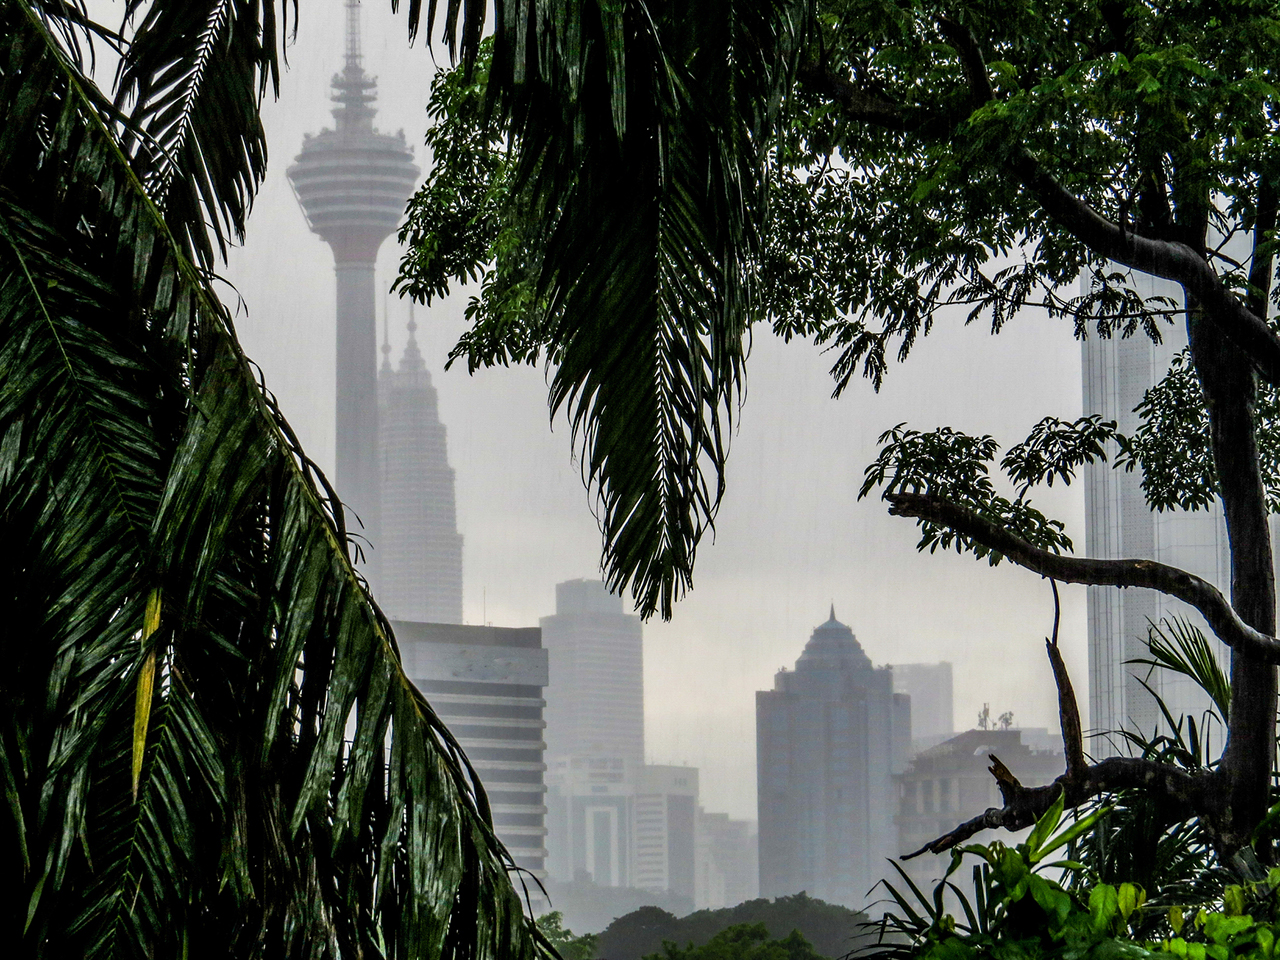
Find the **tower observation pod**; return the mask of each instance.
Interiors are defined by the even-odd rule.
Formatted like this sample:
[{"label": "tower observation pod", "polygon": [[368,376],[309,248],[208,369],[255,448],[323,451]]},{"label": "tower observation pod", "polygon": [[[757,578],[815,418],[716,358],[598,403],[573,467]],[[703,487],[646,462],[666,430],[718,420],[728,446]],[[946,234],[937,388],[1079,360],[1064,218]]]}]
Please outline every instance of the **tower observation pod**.
[{"label": "tower observation pod", "polygon": [[375,80],[362,70],[359,0],[346,0],[346,65],[332,80],[335,127],[306,137],[302,150],[287,173],[311,230],[332,247],[336,277],[336,383],[335,490],[347,506],[348,529],[362,533],[373,545],[366,569],[376,578],[380,529],[375,261],[382,242],[397,229],[420,172],[402,132],[393,137],[374,130]]}]

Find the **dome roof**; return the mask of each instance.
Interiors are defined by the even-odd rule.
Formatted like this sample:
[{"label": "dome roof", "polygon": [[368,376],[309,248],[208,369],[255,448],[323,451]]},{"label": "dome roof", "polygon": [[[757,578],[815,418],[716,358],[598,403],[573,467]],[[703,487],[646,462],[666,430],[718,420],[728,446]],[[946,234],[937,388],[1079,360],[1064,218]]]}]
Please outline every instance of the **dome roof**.
[{"label": "dome roof", "polygon": [[813,669],[828,669],[839,666],[861,670],[872,670],[872,663],[863,650],[850,627],[837,620],[832,606],[828,620],[814,629],[808,642],[796,664],[796,670]]}]

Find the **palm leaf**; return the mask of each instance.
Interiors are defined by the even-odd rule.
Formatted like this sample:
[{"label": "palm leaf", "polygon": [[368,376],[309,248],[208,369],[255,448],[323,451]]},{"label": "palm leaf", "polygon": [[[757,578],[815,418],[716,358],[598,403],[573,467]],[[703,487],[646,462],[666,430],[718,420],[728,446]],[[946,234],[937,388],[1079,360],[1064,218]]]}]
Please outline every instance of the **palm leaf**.
[{"label": "palm leaf", "polygon": [[[527,957],[541,944],[507,877],[513,864],[493,834],[483,793],[458,746],[404,675],[389,628],[354,571],[334,500],[239,349],[227,315],[169,227],[175,212],[155,205],[104,113],[104,101],[33,3],[0,2],[0,305],[0,532],[7,668],[0,681],[9,713],[0,734],[6,797],[0,843],[21,871],[0,915],[6,942],[30,956]],[[155,679],[149,694],[136,695],[144,669]],[[161,598],[158,623],[146,615],[148,598]],[[135,726],[142,751],[133,795]]]},{"label": "palm leaf", "polygon": [[[785,3],[726,2],[664,8],[637,0],[622,2],[497,3],[491,63],[475,60],[484,52],[473,24],[483,22],[482,6],[449,1],[443,17],[450,42],[460,37],[466,77],[476,65],[486,82],[485,105],[476,122],[508,135],[510,162],[489,166],[507,180],[501,219],[522,224],[518,245],[500,231],[490,251],[497,259],[484,296],[510,298],[507,306],[480,310],[480,324],[466,340],[471,366],[540,356],[523,341],[533,335],[553,365],[549,406],[567,412],[587,485],[593,490],[604,542],[606,580],[617,592],[629,587],[642,613],[670,616],[673,603],[691,584],[694,554],[719,509],[731,425],[741,395],[746,332],[758,311],[757,271],[769,130],[789,68],[799,16]],[[412,215],[410,239],[431,246],[438,224],[431,182]],[[414,283],[412,256],[402,282],[419,296],[442,289],[438,282]],[[515,310],[534,314],[513,325]]]},{"label": "palm leaf", "polygon": [[266,171],[267,143],[258,108],[269,84],[278,92],[278,44],[296,0],[281,0],[278,24],[274,0],[197,0],[180,3],[156,3],[126,0],[124,21],[134,26],[120,68],[114,102],[127,113],[131,159],[150,194],[162,208],[171,231],[189,255],[195,255],[206,268],[213,267],[213,240],[224,257],[229,239],[242,240],[251,201]]},{"label": "palm leaf", "polygon": [[1229,720],[1231,689],[1230,682],[1220,664],[1209,641],[1197,626],[1181,618],[1162,618],[1159,624],[1149,623],[1147,646],[1151,653],[1151,659],[1135,659],[1127,662],[1171,671],[1189,677],[1211,698],[1224,724]]}]

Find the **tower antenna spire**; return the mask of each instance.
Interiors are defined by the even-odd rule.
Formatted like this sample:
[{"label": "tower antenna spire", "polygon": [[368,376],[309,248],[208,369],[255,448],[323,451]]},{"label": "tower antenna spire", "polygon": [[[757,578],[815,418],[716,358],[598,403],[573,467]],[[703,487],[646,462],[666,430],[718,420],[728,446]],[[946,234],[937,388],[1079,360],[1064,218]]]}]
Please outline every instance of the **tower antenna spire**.
[{"label": "tower antenna spire", "polygon": [[360,0],[346,0],[346,40],[345,63],[347,70],[362,71],[362,61],[360,11]]}]

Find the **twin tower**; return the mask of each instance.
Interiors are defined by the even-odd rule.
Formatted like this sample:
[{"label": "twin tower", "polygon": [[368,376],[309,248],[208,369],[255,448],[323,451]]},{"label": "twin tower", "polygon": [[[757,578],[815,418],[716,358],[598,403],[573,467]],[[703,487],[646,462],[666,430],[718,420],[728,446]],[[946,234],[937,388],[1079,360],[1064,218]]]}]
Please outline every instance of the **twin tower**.
[{"label": "twin tower", "polygon": [[345,505],[348,530],[365,538],[365,569],[387,614],[397,619],[444,623],[462,622],[461,537],[457,531],[453,470],[448,465],[445,430],[438,415],[437,395],[414,337],[415,326],[411,320],[409,341],[398,370],[392,368],[386,344],[381,372],[377,364],[375,263],[381,243],[397,229],[420,172],[402,132],[394,136],[378,132],[373,125],[376,83],[362,68],[358,0],[346,0],[346,65],[332,80],[335,127],[307,136],[300,154],[287,173],[310,227],[332,248],[336,277],[336,439],[335,486]]}]

